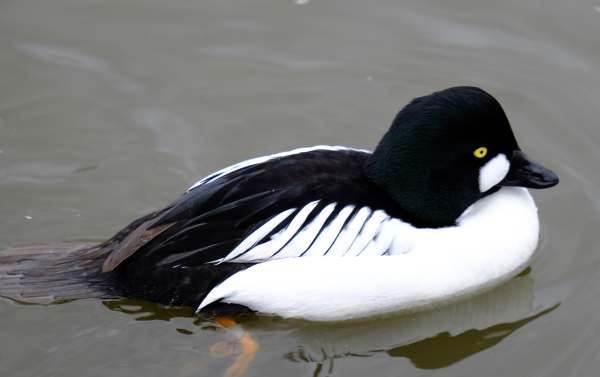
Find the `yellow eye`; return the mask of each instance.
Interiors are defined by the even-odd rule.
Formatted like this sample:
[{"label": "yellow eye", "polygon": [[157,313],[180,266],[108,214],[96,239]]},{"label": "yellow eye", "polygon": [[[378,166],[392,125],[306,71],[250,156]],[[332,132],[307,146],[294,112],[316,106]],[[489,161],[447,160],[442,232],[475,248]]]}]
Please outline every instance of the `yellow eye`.
[{"label": "yellow eye", "polygon": [[477,158],[484,158],[487,154],[488,151],[486,147],[480,147],[475,150],[474,149],[473,155]]}]

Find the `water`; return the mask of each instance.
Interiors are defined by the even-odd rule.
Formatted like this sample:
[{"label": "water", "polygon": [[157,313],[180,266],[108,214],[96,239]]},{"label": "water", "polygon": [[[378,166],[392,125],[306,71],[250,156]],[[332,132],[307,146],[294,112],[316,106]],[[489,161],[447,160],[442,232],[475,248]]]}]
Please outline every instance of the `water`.
[{"label": "water", "polygon": [[[415,96],[457,84],[476,84],[492,92],[502,103],[525,151],[557,172],[562,180],[557,188],[534,193],[541,211],[543,238],[538,256],[528,273],[483,297],[432,312],[350,325],[324,325],[250,318],[243,323],[262,347],[245,376],[381,376],[464,375],[593,376],[600,366],[600,320],[599,250],[600,200],[598,102],[600,90],[600,1],[461,1],[222,0],[188,1],[4,0],[0,6],[0,247],[47,242],[102,240],[139,215],[167,204],[198,178],[235,161],[305,145],[339,144],[372,149],[399,107]],[[52,306],[25,306],[2,300],[0,304],[0,376],[221,376],[234,359],[212,357],[209,348],[227,337],[183,310],[167,310],[139,301],[102,302],[91,300]]]}]

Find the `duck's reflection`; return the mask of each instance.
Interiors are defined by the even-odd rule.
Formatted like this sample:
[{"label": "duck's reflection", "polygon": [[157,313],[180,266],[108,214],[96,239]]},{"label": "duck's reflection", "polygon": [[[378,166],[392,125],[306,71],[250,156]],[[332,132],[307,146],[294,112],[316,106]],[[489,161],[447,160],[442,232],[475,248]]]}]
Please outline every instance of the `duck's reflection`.
[{"label": "duck's reflection", "polygon": [[559,304],[541,305],[535,307],[533,298],[532,281],[529,276],[520,276],[507,284],[488,293],[460,303],[425,312],[353,324],[327,325],[306,324],[297,326],[291,333],[298,343],[296,349],[285,356],[290,360],[322,363],[329,359],[347,356],[367,356],[376,353],[385,353],[393,357],[406,357],[417,367],[424,369],[442,368],[493,346],[520,328],[557,308]]},{"label": "duck's reflection", "polygon": [[[508,283],[492,291],[469,300],[425,312],[360,322],[322,324],[251,316],[241,320],[244,330],[254,335],[258,342],[274,332],[281,332],[290,344],[288,350],[281,351],[282,356],[290,361],[311,363],[315,364],[314,377],[333,373],[334,359],[346,357],[366,357],[376,354],[407,358],[419,369],[430,369],[443,368],[496,345],[511,334],[531,322],[555,310],[560,305],[556,303],[534,303],[533,284],[529,276],[523,274]],[[193,310],[189,308],[162,308],[148,302],[133,300],[104,301],[109,309],[137,316],[137,320],[168,320],[175,317],[193,317]],[[213,323],[197,317],[194,323],[204,329],[214,329]],[[274,352],[264,347],[262,352]]]},{"label": "duck's reflection", "polygon": [[453,336],[446,332],[433,337],[429,338],[406,345],[396,347],[386,350],[387,354],[392,357],[404,357],[410,360],[417,367],[421,369],[436,369],[446,367],[463,359],[493,346],[497,344],[515,331],[536,319],[552,311],[558,307],[558,303],[556,305],[521,320],[497,325],[480,330],[469,330],[457,335]]},{"label": "duck's reflection", "polygon": [[191,308],[183,307],[163,307],[147,301],[134,299],[118,299],[116,300],[107,300],[103,301],[103,305],[109,309],[127,314],[136,316],[135,320],[144,321],[148,321],[157,320],[168,321],[174,318],[185,317],[193,317],[195,311]]}]

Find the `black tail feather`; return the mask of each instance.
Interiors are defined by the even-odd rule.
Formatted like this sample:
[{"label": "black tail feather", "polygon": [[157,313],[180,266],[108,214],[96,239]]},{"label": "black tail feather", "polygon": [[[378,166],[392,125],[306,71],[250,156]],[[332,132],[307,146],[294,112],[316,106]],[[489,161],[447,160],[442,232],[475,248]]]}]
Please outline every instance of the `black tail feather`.
[{"label": "black tail feather", "polygon": [[108,252],[105,244],[98,245],[61,243],[52,245],[41,245],[7,249],[0,253],[0,296],[12,299],[19,302],[29,303],[46,304],[85,298],[113,298],[119,296],[116,287],[111,281],[111,274],[101,274],[101,265]]}]

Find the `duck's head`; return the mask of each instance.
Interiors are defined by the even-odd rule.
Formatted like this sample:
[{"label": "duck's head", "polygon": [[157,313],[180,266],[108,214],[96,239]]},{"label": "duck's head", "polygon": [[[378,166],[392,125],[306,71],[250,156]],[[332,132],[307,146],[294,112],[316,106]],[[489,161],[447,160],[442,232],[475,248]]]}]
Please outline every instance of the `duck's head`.
[{"label": "duck's head", "polygon": [[520,149],[504,111],[496,99],[483,90],[475,87],[454,87],[412,100],[398,113],[389,130],[382,139],[366,164],[366,175],[377,185],[382,188],[394,199],[401,209],[419,225],[436,227],[452,225],[465,209],[482,197],[498,190],[499,186],[519,186],[531,188],[547,188],[558,184],[558,178],[553,172],[529,159]]}]

